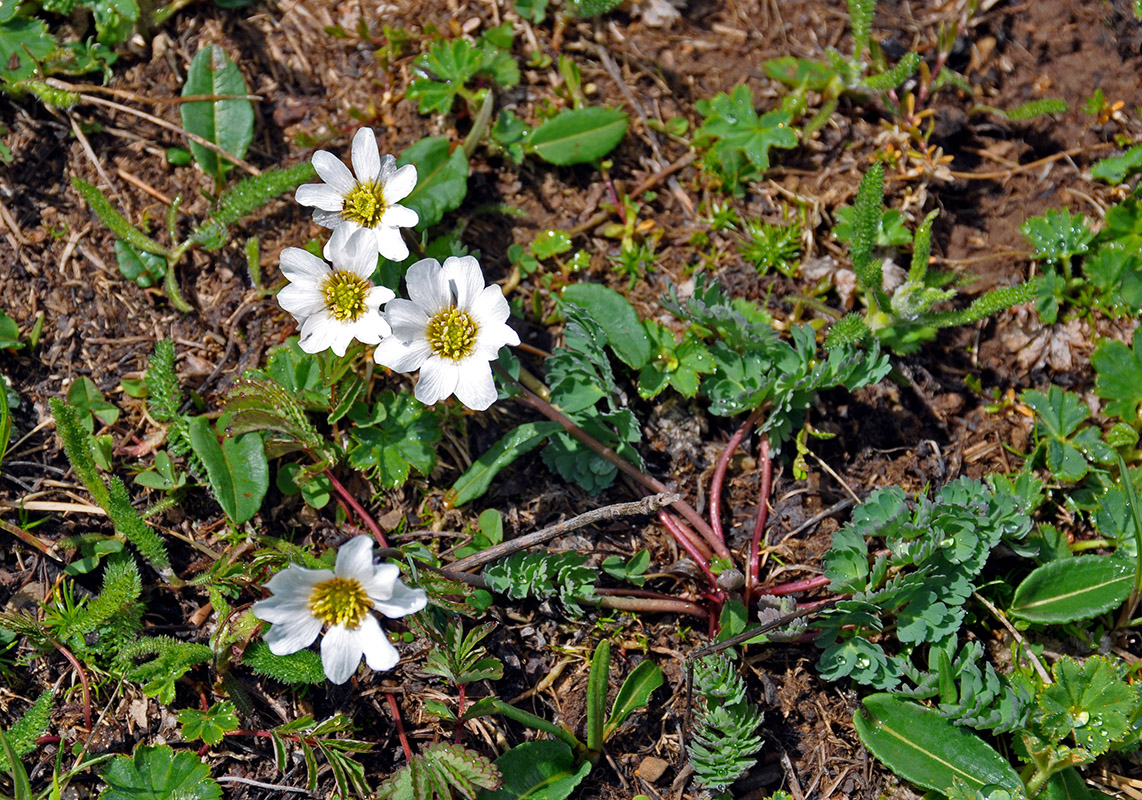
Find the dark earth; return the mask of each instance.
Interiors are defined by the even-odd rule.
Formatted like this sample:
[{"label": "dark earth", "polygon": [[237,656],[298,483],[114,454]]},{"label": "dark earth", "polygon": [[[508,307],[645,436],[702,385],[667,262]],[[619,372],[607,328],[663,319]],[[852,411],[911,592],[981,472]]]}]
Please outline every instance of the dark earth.
[{"label": "dark earth", "polygon": [[[775,107],[785,90],[765,75],[764,60],[787,55],[821,59],[827,47],[852,50],[844,4],[835,0],[693,0],[663,27],[651,26],[645,3],[627,4],[600,19],[570,22],[557,38],[550,22],[530,26],[502,0],[464,2],[273,0],[235,11],[198,1],[124,51],[108,87],[83,90],[179,124],[177,97],[193,54],[218,43],[235,59],[258,102],[255,141],[246,159],[260,168],[305,162],[319,146],[344,156],[359,124],[373,126],[385,152],[399,152],[427,134],[461,141],[472,123],[466,116],[423,117],[404,98],[411,63],[434,29],[450,37],[515,19],[523,81],[500,101],[527,120],[546,102],[562,105],[555,66],[525,67],[529,50],[574,58],[591,102],[625,108],[633,122],[609,170],[620,192],[658,175],[641,216],[663,232],[654,267],[628,293],[644,315],[654,314],[668,280],[681,284],[710,257],[730,293],[763,302],[775,318],[815,314],[796,300],[812,286],[804,273],[848,265],[847,250],[830,236],[835,209],[849,203],[876,152],[907,142],[878,108],[845,101],[810,142],[775,155],[773,168],[738,201],[705,181],[687,143],[646,125],[679,116],[700,125],[694,102],[747,83],[762,110]],[[46,320],[36,348],[0,353],[0,368],[19,394],[11,446],[0,473],[0,518],[19,525],[47,517],[33,532],[44,542],[111,527],[88,509],[17,513],[21,500],[91,506],[64,458],[47,405],[80,376],[89,376],[124,413],[112,427],[119,473],[150,466],[159,429],[119,382],[140,377],[157,339],[174,339],[182,383],[213,410],[236,378],[296,331],[290,315],[250,285],[242,243],[257,234],[266,285],[279,281],[279,252],[322,232],[288,196],[272,203],[216,254],[195,250],[177,277],[194,311],[175,312],[160,289],[141,289],[118,274],[112,235],[83,204],[70,183],[77,176],[100,186],[131,221],[160,223],[168,200],[182,194],[186,226],[209,210],[210,179],[193,167],[169,167],[164,154],[184,138],[132,115],[84,102],[66,112],[5,98],[0,114],[15,161],[0,172],[0,307],[28,334],[41,312]],[[1089,179],[1090,165],[1142,131],[1142,29],[1130,1],[984,0],[970,17],[967,2],[881,1],[872,32],[888,53],[934,53],[939,25],[966,21],[949,61],[975,89],[939,93],[928,152],[889,172],[885,201],[915,224],[932,208],[940,208],[933,241],[934,264],[963,276],[966,297],[1034,274],[1021,222],[1048,209],[1066,207],[1097,220],[1122,194]],[[837,437],[815,443],[807,480],[794,479],[788,458],[776,464],[766,573],[773,584],[818,575],[832,533],[847,517],[846,497],[894,484],[913,492],[954,478],[1014,470],[1029,447],[1031,418],[1017,403],[989,412],[990,393],[1056,384],[1084,393],[1094,385],[1088,359],[1096,335],[1127,338],[1135,323],[1041,325],[1033,312],[1019,308],[967,328],[951,330],[898,364],[912,384],[823,394],[812,414],[813,424]],[[858,693],[815,677],[816,648],[810,643],[748,648],[744,671],[766,710],[762,761],[733,791],[735,797],[763,797],[780,787],[799,798],[915,797],[861,747],[851,724]],[[437,470],[383,492],[347,470],[341,477],[388,530],[407,520],[403,541],[419,539],[447,553],[484,507],[502,510],[508,538],[631,496],[619,485],[596,497],[562,482],[533,453],[504,473],[475,507],[446,508],[443,495],[463,466],[531,412],[509,402],[467,419],[468,436],[446,436]],[[452,215],[492,281],[510,277],[506,249],[547,229],[577,230],[575,244],[593,254],[590,272],[576,277],[627,290],[627,279],[608,266],[619,245],[588,222],[608,200],[600,171],[478,157],[463,207]],[[627,723],[578,797],[698,797],[685,764],[685,654],[705,641],[704,625],[668,615],[616,615],[598,624],[612,633],[618,676],[651,657],[668,676],[648,710]],[[287,694],[243,676],[255,700],[255,728],[311,714],[350,713],[376,750],[362,759],[372,786],[404,761],[382,692],[395,692],[414,747],[451,737],[452,729],[424,713],[423,702],[447,692],[422,671],[424,646],[411,643],[396,671],[344,686]],[[569,621],[548,607],[502,602],[489,613],[499,624],[488,648],[506,664],[501,697],[582,732],[588,644],[598,636],[592,619]],[[678,397],[639,405],[648,470],[704,509],[713,464],[738,422],[714,417]],[[695,245],[716,204],[733,203],[742,215],[778,222],[791,197],[811,208],[800,277],[758,276],[720,232]],[[660,590],[684,596],[696,592],[667,533],[650,517],[585,528],[548,546],[607,555],[650,549]],[[56,686],[58,703],[50,732],[68,744],[84,735],[78,681],[68,662],[53,653],[0,679],[0,725],[6,726],[45,687]],[[130,689],[101,714],[95,751],[129,752],[136,742],[178,741],[174,712]],[[272,489],[252,527],[320,551],[357,531]],[[218,550],[225,517],[203,489],[152,522],[168,533],[179,569],[194,567],[193,540]],[[0,607],[41,596],[60,575],[57,563],[0,531]],[[304,769],[278,774],[267,742],[231,737],[207,755],[213,774],[304,786]],[[745,546],[758,504],[757,442],[748,440],[732,463],[725,505],[734,548]],[[181,638],[204,641],[211,619],[204,592],[151,598],[146,625]],[[530,734],[493,718],[471,728],[465,742],[493,757]],[[976,107],[1007,109],[1048,96],[1065,100],[1070,111],[1017,123]],[[176,709],[216,699],[205,669],[179,689]],[[524,342],[547,351],[559,333],[530,319],[512,319]],[[527,277],[515,289],[527,308],[554,309],[547,287]],[[412,39],[399,56],[379,60],[383,26],[404,29]],[[50,779],[56,743],[28,761],[34,787]],[[1102,119],[1081,109],[1097,87],[1121,110]],[[273,797],[273,791],[230,782],[225,792],[235,798]],[[98,780],[92,774],[70,784],[76,798],[93,794]],[[379,370],[375,378],[388,388],[410,388],[408,379]],[[523,210],[517,217],[488,211],[494,203]],[[806,529],[802,523],[832,506],[840,509]],[[964,383],[978,377],[986,398]]]}]

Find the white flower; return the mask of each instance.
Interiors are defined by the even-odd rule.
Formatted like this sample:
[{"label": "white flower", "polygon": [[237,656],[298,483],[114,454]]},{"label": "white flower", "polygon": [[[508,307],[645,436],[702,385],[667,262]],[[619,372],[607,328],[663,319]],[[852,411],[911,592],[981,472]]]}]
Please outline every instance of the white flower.
[{"label": "white flower", "polygon": [[369,233],[344,227],[337,229],[324,249],[324,255],[333,265],[300,248],[286,248],[281,255],[280,268],[290,282],[277,296],[280,305],[294,316],[300,327],[300,347],[309,354],[331,349],[339,356],[344,356],[347,347],[354,338],[366,344],[376,344],[391,332],[380,311],[380,306],[395,296],[389,288],[372,285],[370,278],[377,265],[377,257]]},{"label": "white flower", "polygon": [[489,364],[506,344],[519,345],[519,337],[506,323],[510,308],[498,285],[485,286],[483,275],[475,257],[448,257],[442,266],[434,259],[422,259],[409,268],[406,279],[410,300],[396,299],[386,303],[385,314],[393,334],[381,342],[373,356],[378,363],[400,372],[421,371],[414,395],[424,404],[432,404],[453,394],[467,407],[482,411],[494,402],[497,395]]},{"label": "white flower", "polygon": [[328,627],[320,646],[325,675],[334,683],[342,684],[356,672],[363,654],[369,667],[377,671],[393,669],[400,657],[371,611],[375,610],[393,619],[422,610],[428,602],[424,590],[408,588],[399,580],[400,568],[392,563],[374,564],[372,552],[373,540],[363,534],[342,545],[337,554],[334,570],[305,568],[295,564],[273,576],[266,585],[274,596],[253,604],[252,611],[255,616],[273,624],[264,637],[274,655],[288,655],[308,647],[324,627]]},{"label": "white flower", "polygon": [[315,152],[312,162],[323,183],[307,184],[298,188],[295,196],[298,203],[315,208],[312,218],[321,226],[337,229],[348,227],[350,233],[359,229],[368,230],[375,252],[397,262],[407,258],[409,253],[399,228],[415,226],[419,220],[417,211],[398,204],[417,186],[417,170],[412,164],[396,169],[396,159],[390,155],[381,157],[374,132],[368,128],[360,128],[354,137],[351,152],[352,172],[332,153],[323,150]]}]

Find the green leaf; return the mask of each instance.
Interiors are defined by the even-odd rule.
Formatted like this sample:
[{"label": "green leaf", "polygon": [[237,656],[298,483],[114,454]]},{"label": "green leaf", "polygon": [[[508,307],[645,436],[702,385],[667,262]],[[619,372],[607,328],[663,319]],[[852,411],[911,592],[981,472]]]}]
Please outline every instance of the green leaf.
[{"label": "green leaf", "polygon": [[522,18],[528,20],[536,25],[542,24],[545,18],[549,0],[515,0],[514,7],[517,14]]},{"label": "green leaf", "polygon": [[25,345],[21,342],[18,323],[2,311],[0,311],[0,349],[15,350],[20,349]]},{"label": "green leaf", "polygon": [[409,100],[418,100],[418,110],[421,114],[449,112],[456,96],[479,69],[482,61],[482,54],[465,38],[434,43],[428,52],[415,60],[410,71],[414,77],[406,92]]},{"label": "green leaf", "polygon": [[1044,732],[1056,742],[1072,734],[1076,743],[1096,755],[1104,754],[1115,741],[1122,739],[1130,728],[1136,697],[1134,690],[1123,680],[1119,672],[1125,668],[1103,657],[1094,656],[1081,663],[1070,657],[1062,657],[1051,667],[1055,682],[1043,688],[1039,696],[1039,703],[1043,713],[1040,723]]},{"label": "green leaf", "polygon": [[137,250],[161,255],[165,255],[167,250],[133,226],[110,202],[98,188],[78,178],[72,177],[72,185],[101,220],[116,236]]},{"label": "green leaf", "polygon": [[292,685],[313,685],[324,684],[327,680],[320,654],[313,650],[303,649],[285,656],[279,656],[272,653],[265,641],[258,641],[247,648],[242,657],[242,664],[249,667],[259,675],[271,678],[279,682]]},{"label": "green leaf", "polygon": [[664,684],[664,676],[661,669],[651,661],[643,661],[630,674],[621,687],[612,707],[610,716],[603,731],[604,742],[623,723],[630,714],[648,704],[652,693]]},{"label": "green leaf", "polygon": [[561,166],[592,162],[606,155],[617,146],[625,134],[629,123],[627,115],[620,110],[598,107],[565,110],[533,131],[524,144],[525,151],[553,164]]},{"label": "green leaf", "polygon": [[1101,180],[1114,185],[1124,182],[1127,177],[1142,170],[1142,144],[1131,147],[1123,156],[1100,159],[1091,169],[1091,174],[1094,179]]},{"label": "green leaf", "polygon": [[769,77],[791,88],[822,92],[840,77],[837,71],[825,63],[789,56],[765,61],[764,68]]},{"label": "green leaf", "polygon": [[209,250],[218,250],[226,243],[228,227],[267,204],[272,199],[316,177],[316,171],[310,162],[306,161],[285,169],[273,167],[265,170],[259,175],[244,179],[235,184],[220,197],[209,218],[191,232],[191,240]]},{"label": "green leaf", "polygon": [[854,716],[854,725],[863,744],[883,763],[899,776],[921,787],[947,794],[958,779],[977,791],[993,784],[1013,792],[1023,793],[1023,783],[1008,761],[981,738],[947,720],[931,709],[889,694],[874,694],[863,700],[866,713],[857,712]]},{"label": "green leaf", "polygon": [[609,345],[617,357],[633,369],[640,369],[651,357],[651,342],[632,304],[620,293],[608,287],[598,284],[582,283],[568,286],[563,291],[562,298],[586,308],[606,333]]},{"label": "green leaf", "polygon": [[453,507],[459,507],[481,496],[487,491],[497,474],[521,456],[539,446],[552,434],[563,428],[556,422],[531,422],[522,424],[504,436],[474,461],[471,467],[457,479],[449,491],[448,502]]},{"label": "green leaf", "polygon": [[269,485],[269,470],[264,446],[260,434],[250,433],[235,437],[225,436],[220,438],[210,420],[204,416],[191,418],[189,425],[189,436],[193,450],[205,465],[210,485],[217,500],[232,522],[240,524],[250,520],[258,512]]},{"label": "green leaf", "polygon": [[735,193],[739,193],[739,181],[759,178],[770,165],[769,153],[772,148],[791,149],[798,145],[797,131],[792,125],[792,115],[789,111],[781,109],[771,111],[759,117],[754,108],[752,91],[744,84],[735,88],[731,96],[721,92],[711,99],[697,101],[696,108],[706,119],[696,132],[694,144],[698,148],[707,147],[706,163],[725,176]]},{"label": "green leaf", "polygon": [[113,405],[107,402],[96,384],[89,378],[82,376],[73,382],[68,391],[67,398],[68,402],[79,416],[79,421],[88,433],[94,432],[94,418],[108,425],[115,423],[119,416],[119,410]]},{"label": "green leaf", "polygon": [[1050,623],[1062,623],[1091,618],[1119,607],[1130,593],[1134,577],[1134,567],[1124,560],[1096,555],[1089,555],[1049,562],[1035,569],[1022,582],[1016,590],[1009,612],[1013,616],[1033,622]]},{"label": "green leaf", "polygon": [[33,797],[28,776],[26,769],[8,739],[0,728],[0,755],[4,755],[4,760],[13,783],[13,795],[12,800],[29,800]]},{"label": "green leaf", "polygon": [[449,140],[443,137],[427,137],[413,144],[401,154],[397,161],[398,168],[410,163],[416,166],[418,179],[416,187],[400,204],[417,211],[420,218],[415,230],[423,231],[440,221],[447,212],[458,208],[466,196],[469,167],[468,160],[462,147],[451,150]]},{"label": "green leaf", "polygon": [[127,39],[139,17],[140,9],[134,0],[93,0],[82,3],[91,8],[98,33],[98,42],[111,45],[122,42]]},{"label": "green leaf", "polygon": [[[226,99],[185,103],[180,106],[181,119],[185,129],[215,144],[238,158],[244,158],[253,137],[254,111],[252,103],[245,99]],[[208,45],[196,54],[189,69],[182,93],[183,97],[194,95],[248,95],[249,90],[237,66],[219,45]],[[188,143],[192,153],[205,172],[221,183],[229,166],[219,155],[192,140]]]},{"label": "green leaf", "polygon": [[229,701],[220,701],[205,711],[189,708],[178,711],[181,735],[185,741],[201,740],[212,746],[218,745],[223,739],[226,732],[236,730],[239,726],[239,722],[234,704]]},{"label": "green leaf", "polygon": [[1096,372],[1095,394],[1109,401],[1103,410],[1107,415],[1117,417],[1131,425],[1137,418],[1139,403],[1142,403],[1142,328],[1135,331],[1130,349],[1119,341],[1108,339],[1102,340],[1091,357],[1091,363]]},{"label": "green leaf", "polygon": [[428,475],[436,464],[436,453],[433,446],[442,436],[435,413],[407,393],[397,394],[386,390],[379,397],[371,412],[362,403],[355,406],[348,416],[357,426],[350,434],[354,444],[349,453],[349,462],[355,469],[366,470],[388,488],[400,487],[407,480],[411,467],[415,467],[421,474]]},{"label": "green leaf", "polygon": [[167,265],[165,258],[156,254],[144,252],[140,254],[128,244],[117,239],[114,244],[118,266],[122,275],[142,288],[147,288],[161,283],[166,271]]},{"label": "green leaf", "polygon": [[554,740],[536,740],[516,746],[494,762],[504,776],[503,785],[498,791],[485,791],[476,796],[478,800],[565,800],[591,771],[589,760],[577,765],[574,753],[565,742]]},{"label": "green leaf", "polygon": [[[0,80],[9,81],[17,81],[29,78],[35,73],[35,61],[44,59],[56,49],[55,41],[48,31],[45,23],[37,19],[15,18],[0,24]],[[14,9],[17,3],[12,2],[3,4]]]},{"label": "green leaf", "polygon": [[540,233],[530,244],[529,249],[536,258],[543,260],[569,251],[572,246],[572,240],[568,234],[560,230],[547,230]]},{"label": "green leaf", "polygon": [[167,745],[157,747],[139,746],[134,750],[134,757],[117,756],[107,763],[100,776],[108,786],[100,795],[100,800],[174,800],[216,800],[221,797],[221,788],[210,776],[210,769],[193,752],[175,752]]},{"label": "green leaf", "polygon": [[1086,219],[1082,214],[1072,216],[1067,209],[1050,209],[1042,216],[1029,218],[1020,226],[1020,230],[1034,247],[1033,258],[1046,260],[1050,263],[1065,263],[1073,256],[1087,252],[1094,235],[1089,229]]},{"label": "green leaf", "polygon": [[595,754],[601,752],[604,739],[604,711],[609,685],[610,657],[610,642],[604,638],[598,644],[592,657],[589,674],[586,701],[587,706],[586,743],[588,750]]},{"label": "green leaf", "polygon": [[5,455],[10,441],[12,426],[12,422],[8,396],[8,386],[5,379],[0,375],[0,464],[2,464]]}]

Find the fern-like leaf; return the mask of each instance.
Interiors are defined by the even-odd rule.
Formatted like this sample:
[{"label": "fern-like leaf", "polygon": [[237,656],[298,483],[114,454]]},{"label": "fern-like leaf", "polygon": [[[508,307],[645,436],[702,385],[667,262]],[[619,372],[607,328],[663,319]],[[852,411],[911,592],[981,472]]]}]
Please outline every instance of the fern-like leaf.
[{"label": "fern-like leaf", "polygon": [[965,309],[954,311],[943,312],[933,315],[932,322],[936,327],[946,327],[973,323],[999,312],[1034,300],[1037,294],[1040,279],[1036,278],[1015,286],[997,288],[978,298]]},{"label": "fern-like leaf", "polygon": [[252,431],[271,431],[265,443],[267,458],[273,458],[299,450],[305,451],[318,464],[334,463],[335,458],[324,438],[314,427],[294,395],[273,380],[260,378],[243,378],[235,382],[224,403],[225,410],[233,413],[227,431],[229,437]]},{"label": "fern-like leaf", "polygon": [[49,403],[65,453],[75,472],[95,502],[106,510],[110,502],[110,495],[97,469],[84,431],[73,408],[65,402],[57,398],[50,398]]},{"label": "fern-like leaf", "polygon": [[[37,748],[36,740],[46,732],[50,722],[53,694],[50,690],[42,693],[5,734],[8,742],[17,757],[26,756]],[[8,760],[0,748],[0,771],[7,771],[9,767]]]},{"label": "fern-like leaf", "polygon": [[71,624],[56,633],[61,640],[66,641],[75,636],[84,636],[97,630],[106,623],[117,620],[129,622],[131,618],[139,615],[134,607],[141,594],[141,579],[134,559],[126,554],[109,560],[104,571],[100,594],[85,605],[84,614],[76,616]]},{"label": "fern-like leaf", "polygon": [[871,26],[875,12],[877,0],[848,0],[848,7],[854,43],[853,58],[859,60],[868,49],[871,31]]},{"label": "fern-like leaf", "polygon": [[884,172],[882,163],[875,163],[862,178],[855,202],[854,235],[850,250],[854,270],[863,291],[872,298],[878,310],[889,312],[890,301],[883,287],[883,272],[881,263],[873,255],[880,223],[883,194]]},{"label": "fern-like leaf", "polygon": [[864,80],[865,87],[874,91],[889,91],[899,86],[916,72],[922,60],[919,54],[914,51],[909,51],[893,68],[877,75],[871,76]]},{"label": "fern-like leaf", "polygon": [[122,480],[114,476],[110,482],[109,500],[106,510],[116,530],[126,537],[149,564],[169,582],[176,579],[173,572],[166,546],[159,535],[143,519],[131,504],[128,491]]},{"label": "fern-like leaf", "polygon": [[[214,654],[210,647],[200,644],[180,641],[168,636],[154,636],[141,638],[122,647],[119,652],[118,663],[127,680],[142,683],[144,693],[149,696],[156,696],[161,703],[170,704],[174,699],[176,682],[195,665],[212,661]],[[135,665],[133,660],[148,656],[154,656],[140,664]]]},{"label": "fern-like leaf", "polygon": [[282,683],[294,685],[299,684],[317,685],[325,683],[326,678],[320,655],[312,650],[304,649],[285,656],[279,656],[272,653],[265,642],[255,642],[244,652],[241,662],[259,675],[271,678]]},{"label": "fern-like leaf", "polygon": [[473,800],[483,790],[494,791],[502,785],[502,777],[497,767],[487,758],[459,745],[436,743],[413,757],[412,761],[389,778],[377,791],[377,800],[452,800],[457,797]]},{"label": "fern-like leaf", "polygon": [[830,328],[824,344],[825,350],[829,352],[837,348],[863,345],[871,336],[871,332],[868,326],[859,314],[852,313],[847,315],[837,322]]},{"label": "fern-like leaf", "polygon": [[144,383],[147,389],[147,406],[152,417],[161,422],[169,422],[178,416],[182,400],[180,387],[174,366],[175,358],[175,349],[171,339],[162,339],[156,343],[155,350],[149,361],[144,377]]},{"label": "fern-like leaf", "polygon": [[210,250],[220,249],[225,243],[229,226],[267,204],[272,199],[315,177],[317,173],[309,162],[304,162],[286,169],[271,168],[256,176],[241,181],[224,194],[209,219],[191,233],[191,240]]}]

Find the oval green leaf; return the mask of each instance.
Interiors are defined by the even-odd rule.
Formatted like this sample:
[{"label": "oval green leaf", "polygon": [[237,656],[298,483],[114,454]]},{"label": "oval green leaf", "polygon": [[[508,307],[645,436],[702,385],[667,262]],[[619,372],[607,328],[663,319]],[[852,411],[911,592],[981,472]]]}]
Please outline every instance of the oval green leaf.
[{"label": "oval green leaf", "polygon": [[617,357],[633,369],[640,369],[650,360],[652,347],[645,329],[631,303],[621,293],[600,284],[581,283],[568,286],[564,289],[562,297],[587,309],[607,334],[609,345]]},{"label": "oval green leaf", "polygon": [[481,496],[486,492],[496,475],[522,455],[538,447],[552,434],[563,428],[556,422],[531,422],[522,424],[507,434],[476,460],[468,470],[456,480],[449,493],[448,502],[451,507],[459,507]]},{"label": "oval green leaf", "polygon": [[1134,581],[1134,570],[1132,565],[1121,559],[1095,555],[1089,555],[1049,562],[1039,567],[1027,576],[1016,590],[1009,613],[1013,616],[1033,622],[1060,623],[1088,619],[1119,607],[1128,596]]},{"label": "oval green leaf", "polygon": [[535,155],[550,163],[562,166],[591,162],[607,154],[616,147],[626,133],[629,121],[625,113],[614,109],[594,107],[564,111],[532,132],[525,144],[526,151]]},{"label": "oval green leaf", "polygon": [[978,736],[950,722],[931,709],[889,694],[882,693],[869,696],[863,702],[867,715],[859,712],[854,715],[854,725],[863,744],[882,762],[898,775],[921,787],[948,794],[957,778],[974,791],[988,785],[995,785],[1014,791],[1022,791],[1023,783],[1008,761]]},{"label": "oval green leaf", "polygon": [[232,522],[240,524],[251,519],[259,510],[269,485],[269,470],[263,442],[259,434],[250,433],[235,437],[226,437],[220,442],[215,430],[206,416],[200,416],[189,419],[189,434],[192,448],[205,465],[210,485],[220,505]]},{"label": "oval green leaf", "polygon": [[614,702],[610,718],[607,722],[603,734],[604,742],[621,725],[630,714],[648,704],[651,694],[664,683],[664,677],[661,669],[651,661],[642,661],[624,682]]},{"label": "oval green leaf", "polygon": [[426,137],[413,144],[401,154],[397,160],[398,167],[413,163],[417,170],[417,186],[400,204],[415,210],[420,215],[416,230],[424,230],[440,221],[444,214],[459,207],[466,195],[469,168],[467,157],[462,146],[450,151],[450,143],[445,137]]},{"label": "oval green leaf", "polygon": [[538,740],[521,744],[506,753],[494,762],[504,776],[503,786],[497,791],[484,790],[477,796],[478,800],[565,800],[592,769],[590,762],[586,761],[576,767],[574,753],[566,743],[555,740]]},{"label": "oval green leaf", "polygon": [[[183,127],[239,158],[244,157],[253,137],[254,111],[252,103],[245,99],[222,99],[211,101],[201,101],[182,104],[180,110]],[[181,96],[204,95],[248,95],[249,90],[238,68],[219,45],[209,45],[198,52],[192,61]],[[189,146],[194,157],[205,172],[222,182],[229,164],[216,153],[191,140]]]}]

